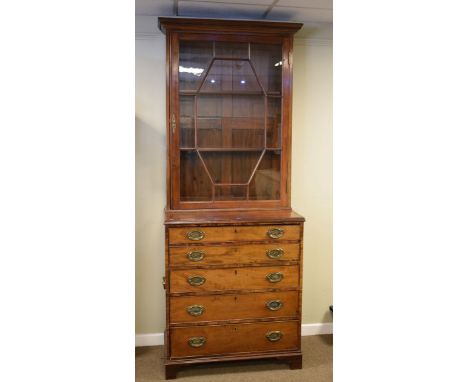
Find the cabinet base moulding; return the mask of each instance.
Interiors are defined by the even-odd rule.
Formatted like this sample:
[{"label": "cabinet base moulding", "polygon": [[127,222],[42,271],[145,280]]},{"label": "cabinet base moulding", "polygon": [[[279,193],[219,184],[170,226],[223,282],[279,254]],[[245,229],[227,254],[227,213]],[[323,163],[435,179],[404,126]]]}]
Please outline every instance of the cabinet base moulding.
[{"label": "cabinet base moulding", "polygon": [[221,362],[225,363],[226,362],[247,361],[248,362],[258,360],[269,360],[275,362],[288,363],[292,370],[302,368],[302,353],[297,351],[293,351],[289,352],[279,353],[274,354],[242,355],[238,355],[215,357],[200,358],[202,357],[191,359],[186,359],[178,361],[167,361],[165,365],[165,371],[166,379],[175,379],[178,371],[182,370],[184,368],[199,364],[204,364]]}]

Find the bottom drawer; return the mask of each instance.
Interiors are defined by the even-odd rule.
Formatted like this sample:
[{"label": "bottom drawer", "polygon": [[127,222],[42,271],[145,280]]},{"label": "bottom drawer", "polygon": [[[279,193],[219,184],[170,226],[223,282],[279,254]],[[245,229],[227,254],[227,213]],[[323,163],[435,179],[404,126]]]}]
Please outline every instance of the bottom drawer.
[{"label": "bottom drawer", "polygon": [[231,324],[215,326],[197,326],[178,328],[173,328],[170,330],[171,350],[171,358],[214,355],[247,352],[253,352],[283,350],[294,350],[299,349],[299,321],[279,321],[277,322],[247,323],[243,324]]}]

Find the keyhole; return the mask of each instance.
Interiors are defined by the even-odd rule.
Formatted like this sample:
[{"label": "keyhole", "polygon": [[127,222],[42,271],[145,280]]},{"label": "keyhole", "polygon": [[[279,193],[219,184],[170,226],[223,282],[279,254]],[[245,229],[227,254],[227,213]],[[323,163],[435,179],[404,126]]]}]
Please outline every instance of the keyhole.
[{"label": "keyhole", "polygon": [[235,275],[237,275],[237,270],[235,270]]}]

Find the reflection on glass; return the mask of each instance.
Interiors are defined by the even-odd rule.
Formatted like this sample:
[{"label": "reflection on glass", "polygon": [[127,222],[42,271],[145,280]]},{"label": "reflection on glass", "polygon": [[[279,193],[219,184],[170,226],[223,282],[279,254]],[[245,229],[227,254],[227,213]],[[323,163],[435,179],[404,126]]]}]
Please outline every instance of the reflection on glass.
[{"label": "reflection on glass", "polygon": [[282,49],[281,45],[267,44],[257,44],[253,43],[250,44],[251,56],[251,62],[257,73],[260,81],[264,89],[269,93],[280,93],[282,84]]},{"label": "reflection on glass", "polygon": [[247,61],[225,60],[215,60],[209,70],[204,83],[201,89],[201,93],[216,92],[261,92],[262,90],[253,71],[251,64]]},{"label": "reflection on glass", "polygon": [[215,43],[215,57],[239,58],[243,58],[248,59],[248,43],[247,43],[217,41]]},{"label": "reflection on glass", "polygon": [[215,200],[247,200],[247,186],[236,186],[228,185],[226,186],[215,186],[215,194],[214,196]]},{"label": "reflection on glass", "polygon": [[267,114],[266,129],[267,127],[266,136],[266,144],[267,148],[280,148],[281,121],[282,123],[281,106],[282,99],[278,97],[267,97]]},{"label": "reflection on glass", "polygon": [[266,151],[254,176],[249,186],[249,199],[254,200],[276,200],[280,199],[280,181],[281,175],[280,171],[281,165],[281,155],[279,150],[278,152],[272,151]]},{"label": "reflection on glass", "polygon": [[192,148],[195,146],[194,139],[194,96],[182,96],[179,98],[180,118],[180,146],[183,148]]},{"label": "reflection on glass", "polygon": [[212,179],[215,184],[247,184],[261,156],[261,151],[247,152],[222,152],[204,151],[200,153]]},{"label": "reflection on glass", "polygon": [[279,200],[281,179],[282,77],[282,48],[280,44],[237,43],[218,41],[180,41],[179,64],[179,105],[180,181],[180,201],[203,201],[208,202],[234,200]]},{"label": "reflection on glass", "polygon": [[195,151],[180,151],[180,201],[208,201],[212,199],[212,183],[204,168],[197,152]]},{"label": "reflection on glass", "polygon": [[263,149],[265,136],[264,122],[265,118],[264,113],[264,97],[251,95],[225,95],[221,96],[207,95],[199,95],[198,100],[197,133],[197,144],[199,148],[254,148]]},{"label": "reflection on glass", "polygon": [[179,86],[180,90],[190,90],[195,91],[199,86],[203,78],[203,73],[206,71],[213,56],[213,43],[209,41],[187,41],[181,40],[179,47],[180,52],[179,55]]}]

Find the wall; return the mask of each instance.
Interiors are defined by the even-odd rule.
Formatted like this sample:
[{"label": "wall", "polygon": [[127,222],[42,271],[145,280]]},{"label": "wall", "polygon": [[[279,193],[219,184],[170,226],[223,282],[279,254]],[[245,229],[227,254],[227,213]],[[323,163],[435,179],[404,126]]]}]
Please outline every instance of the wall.
[{"label": "wall", "polygon": [[[328,307],[332,302],[332,55],[331,24],[318,25],[306,28],[295,41],[294,56],[292,190],[292,207],[306,218],[304,238],[304,263],[303,324],[331,322]],[[165,328],[165,301],[161,283],[164,272],[164,245],[163,212],[165,201],[165,38],[156,28],[157,24],[155,17],[139,16],[136,21],[136,187],[136,333],[161,333]]]}]

